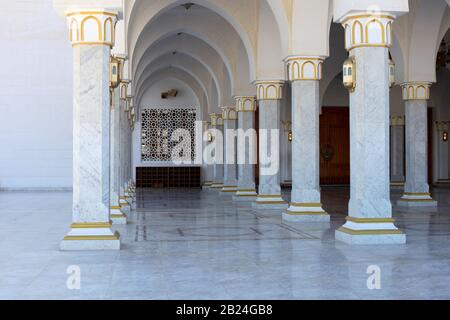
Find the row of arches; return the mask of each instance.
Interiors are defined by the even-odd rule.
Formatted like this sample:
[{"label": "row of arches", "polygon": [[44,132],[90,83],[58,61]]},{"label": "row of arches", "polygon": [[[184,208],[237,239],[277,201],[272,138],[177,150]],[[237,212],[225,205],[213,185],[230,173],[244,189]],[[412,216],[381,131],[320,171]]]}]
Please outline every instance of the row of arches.
[{"label": "row of arches", "polygon": [[[155,69],[154,64],[159,62],[160,68],[178,68],[192,75],[201,85],[206,102],[204,114],[217,112],[221,106],[234,105],[233,96],[255,95],[254,81],[259,80],[286,80],[289,72],[296,73],[304,78],[316,78],[323,73],[324,90],[342,70],[341,66],[347,54],[345,49],[374,39],[381,43],[392,43],[391,55],[396,65],[396,75],[397,83],[412,81],[434,82],[436,78],[435,59],[440,41],[450,26],[450,16],[447,3],[443,0],[432,1],[410,0],[410,13],[396,19],[394,26],[380,15],[379,19],[368,18],[351,30],[344,20],[344,28],[332,23],[333,11],[332,1],[318,1],[313,4],[309,1],[297,0],[243,0],[229,1],[219,0],[171,1],[163,0],[149,1],[135,0],[129,2],[125,10],[125,34],[130,67],[130,76],[133,80],[133,94],[139,98],[147,88],[145,84]],[[294,54],[311,55],[329,57],[324,64],[285,67],[284,59]],[[343,29],[343,38],[335,39],[334,35],[341,33],[338,29]]]}]

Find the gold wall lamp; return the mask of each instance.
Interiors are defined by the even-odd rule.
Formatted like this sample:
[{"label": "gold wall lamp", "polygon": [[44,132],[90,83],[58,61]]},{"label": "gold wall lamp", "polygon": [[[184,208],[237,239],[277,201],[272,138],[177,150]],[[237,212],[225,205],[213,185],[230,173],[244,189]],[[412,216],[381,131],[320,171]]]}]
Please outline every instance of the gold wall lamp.
[{"label": "gold wall lamp", "polygon": [[444,131],[442,137],[442,138],[444,142],[448,142],[448,131]]},{"label": "gold wall lamp", "polygon": [[392,88],[395,84],[396,83],[395,78],[395,64],[392,59],[389,59],[389,87]]},{"label": "gold wall lamp", "polygon": [[354,92],[354,91],[356,87],[356,62],[354,57],[350,57],[344,62],[343,69],[343,83],[345,88],[347,88],[350,92]]}]

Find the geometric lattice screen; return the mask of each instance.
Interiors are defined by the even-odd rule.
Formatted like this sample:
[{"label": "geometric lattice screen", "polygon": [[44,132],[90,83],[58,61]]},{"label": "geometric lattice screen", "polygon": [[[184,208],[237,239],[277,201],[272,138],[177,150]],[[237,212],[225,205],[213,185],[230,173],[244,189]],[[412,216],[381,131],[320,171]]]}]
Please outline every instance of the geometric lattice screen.
[{"label": "geometric lattice screen", "polygon": [[192,161],[195,161],[195,133],[196,109],[145,109],[142,114],[142,127],[141,134],[142,138],[141,157],[143,162],[153,162],[160,161],[167,162],[172,161],[172,150],[180,142],[171,142],[173,132],[178,129],[184,129],[190,132],[190,141]]}]

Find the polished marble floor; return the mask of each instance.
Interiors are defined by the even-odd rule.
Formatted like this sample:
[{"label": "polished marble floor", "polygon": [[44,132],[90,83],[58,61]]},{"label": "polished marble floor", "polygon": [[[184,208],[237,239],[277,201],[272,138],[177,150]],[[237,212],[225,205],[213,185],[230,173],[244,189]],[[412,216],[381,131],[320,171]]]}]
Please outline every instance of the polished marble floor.
[{"label": "polished marble floor", "polygon": [[[398,224],[407,234],[408,245],[380,246],[350,246],[334,241],[334,230],[343,224],[348,200],[348,188],[323,188],[323,202],[332,217],[331,225],[311,225],[282,222],[280,212],[255,212],[250,206],[233,204],[230,196],[223,196],[213,191],[141,191],[138,197],[138,210],[130,215],[131,222],[127,226],[115,228],[122,234],[123,248],[120,252],[59,252],[58,246],[71,221],[71,193],[60,192],[0,193],[0,299],[437,299],[450,299],[450,189],[435,189],[434,194],[440,205],[438,209],[418,209],[394,208]],[[379,266],[381,273],[381,290],[369,290],[367,286],[367,269],[371,266]],[[68,290],[67,283],[69,266],[78,266],[81,271],[81,290]],[[395,201],[401,196],[400,191],[393,191],[392,197]]]}]

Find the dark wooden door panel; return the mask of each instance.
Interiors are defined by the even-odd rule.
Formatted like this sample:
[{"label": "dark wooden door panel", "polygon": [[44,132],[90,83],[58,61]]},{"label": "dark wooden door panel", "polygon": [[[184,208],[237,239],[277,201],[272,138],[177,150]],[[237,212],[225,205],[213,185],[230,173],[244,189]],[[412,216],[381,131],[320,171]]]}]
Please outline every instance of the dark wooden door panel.
[{"label": "dark wooden door panel", "polygon": [[349,109],[344,107],[323,107],[320,119],[320,152],[321,184],[326,185],[346,185],[350,183],[350,138],[349,115]]}]

